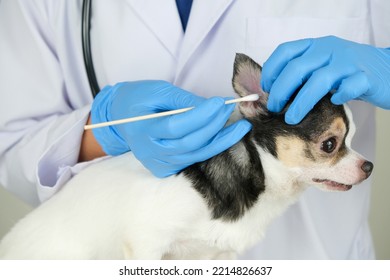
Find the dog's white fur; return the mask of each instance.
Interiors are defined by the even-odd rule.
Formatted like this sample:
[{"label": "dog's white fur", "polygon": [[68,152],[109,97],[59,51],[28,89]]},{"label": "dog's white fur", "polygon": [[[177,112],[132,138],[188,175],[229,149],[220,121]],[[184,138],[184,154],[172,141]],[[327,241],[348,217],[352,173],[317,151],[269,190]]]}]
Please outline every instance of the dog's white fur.
[{"label": "dog's white fur", "polygon": [[19,223],[3,241],[0,248],[0,257],[8,259],[120,259],[127,258],[145,259],[176,258],[193,259],[229,258],[260,240],[267,225],[271,220],[296,199],[300,189],[285,185],[291,178],[291,173],[265,152],[261,151],[264,162],[270,162],[265,167],[265,174],[278,173],[271,179],[273,186],[261,196],[260,201],[236,222],[227,222],[211,219],[211,213],[200,194],[192,188],[189,181],[182,175],[161,179],[153,177],[134,157],[131,153],[108,159],[91,166],[73,179],[65,188]]}]

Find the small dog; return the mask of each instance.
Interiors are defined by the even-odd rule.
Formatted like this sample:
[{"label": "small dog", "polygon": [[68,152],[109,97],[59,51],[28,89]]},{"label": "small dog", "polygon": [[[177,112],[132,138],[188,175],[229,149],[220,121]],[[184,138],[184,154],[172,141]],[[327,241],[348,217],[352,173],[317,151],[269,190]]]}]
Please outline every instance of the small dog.
[{"label": "small dog", "polygon": [[252,123],[253,129],[238,143],[226,151],[206,161],[194,164],[176,175],[163,179],[155,178],[129,153],[104,160],[89,167],[75,177],[57,194],[21,220],[2,241],[0,247],[0,258],[7,259],[223,259],[232,258],[261,239],[269,222],[295,201],[305,188],[314,185],[327,191],[345,191],[369,177],[374,166],[350,148],[354,127],[350,110],[345,106],[332,105],[329,95],[322,99],[300,124],[291,127],[284,122],[284,112],[276,114],[266,110],[267,94],[260,89],[261,66],[245,55],[237,54],[234,66],[233,87],[240,97],[255,93],[261,95],[257,102],[242,102],[239,106],[240,115]]}]

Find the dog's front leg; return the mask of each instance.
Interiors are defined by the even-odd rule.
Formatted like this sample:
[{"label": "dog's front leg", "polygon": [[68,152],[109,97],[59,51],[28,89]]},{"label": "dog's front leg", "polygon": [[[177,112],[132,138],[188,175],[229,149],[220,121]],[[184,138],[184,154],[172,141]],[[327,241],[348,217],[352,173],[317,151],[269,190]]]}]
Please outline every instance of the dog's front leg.
[{"label": "dog's front leg", "polygon": [[148,242],[144,242],[132,245],[131,243],[127,242],[123,244],[123,251],[124,259],[131,260],[160,260],[164,254],[164,249],[161,245],[161,243],[154,244],[155,246],[152,244]]},{"label": "dog's front leg", "polygon": [[233,251],[224,251],[215,255],[212,259],[217,260],[236,260],[237,258],[237,253]]}]

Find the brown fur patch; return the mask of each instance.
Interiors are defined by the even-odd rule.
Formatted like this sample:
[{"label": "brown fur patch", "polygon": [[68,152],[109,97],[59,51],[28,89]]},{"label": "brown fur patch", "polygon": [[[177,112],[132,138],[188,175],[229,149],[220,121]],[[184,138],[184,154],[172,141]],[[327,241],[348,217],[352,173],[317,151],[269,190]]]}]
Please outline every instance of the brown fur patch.
[{"label": "brown fur patch", "polygon": [[[276,139],[277,155],[280,161],[282,161],[287,167],[308,167],[313,165],[313,162],[325,164],[329,166],[336,164],[347,152],[344,141],[345,141],[345,135],[347,131],[346,125],[341,117],[339,117],[334,119],[329,128],[325,131],[313,142],[306,142],[298,137],[294,136],[278,136]],[[322,142],[334,137],[338,143],[333,153],[327,153],[321,150],[321,146]]]},{"label": "brown fur patch", "polygon": [[280,136],[276,138],[277,154],[279,160],[283,162],[286,166],[291,167],[297,167],[312,166],[312,160],[304,155],[307,148],[307,144],[301,139],[297,137],[289,136]]}]

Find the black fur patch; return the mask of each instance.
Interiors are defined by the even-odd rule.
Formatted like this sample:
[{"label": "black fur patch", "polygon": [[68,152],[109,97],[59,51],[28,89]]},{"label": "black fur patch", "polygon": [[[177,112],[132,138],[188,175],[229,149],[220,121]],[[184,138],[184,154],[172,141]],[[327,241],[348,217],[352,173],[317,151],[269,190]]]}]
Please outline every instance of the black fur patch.
[{"label": "black fur patch", "polygon": [[242,155],[246,162],[245,164],[241,161],[234,160],[235,155],[232,154],[232,148],[214,157],[207,161],[195,164],[189,167],[183,171],[184,175],[193,183],[193,187],[204,197],[210,208],[214,219],[222,219],[228,221],[233,221],[239,219],[257,200],[260,194],[265,188],[264,182],[265,178],[259,155],[252,141],[251,132],[243,138],[239,145],[243,144],[248,155]]}]

